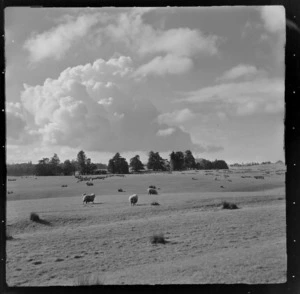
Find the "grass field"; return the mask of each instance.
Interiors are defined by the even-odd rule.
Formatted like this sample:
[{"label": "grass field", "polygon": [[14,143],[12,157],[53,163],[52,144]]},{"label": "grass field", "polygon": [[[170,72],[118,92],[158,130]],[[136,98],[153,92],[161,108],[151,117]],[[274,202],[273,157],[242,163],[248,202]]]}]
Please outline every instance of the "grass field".
[{"label": "grass field", "polygon": [[[278,283],[286,281],[285,167],[281,165],[264,165],[244,168],[235,168],[225,171],[192,171],[167,174],[127,175],[123,177],[112,177],[102,180],[95,180],[93,186],[89,186],[73,177],[19,177],[14,181],[7,181],[7,190],[14,192],[7,195],[7,227],[12,239],[7,242],[7,281],[10,286],[28,286],[71,285],[101,283],[107,284],[234,283]],[[81,193],[96,193],[95,204],[83,205]],[[151,244],[150,237],[161,232],[166,240],[166,244]],[[128,203],[128,196],[136,192],[139,196],[138,205],[131,207]],[[235,203],[240,209],[230,210],[221,208],[223,200]],[[146,190],[149,185],[154,185],[159,188],[159,195],[147,195]],[[34,222],[29,219],[32,212],[37,213],[43,222]],[[160,206],[151,206],[152,201],[158,202]],[[117,192],[120,187],[126,192]],[[255,176],[264,176],[257,180]]]}]

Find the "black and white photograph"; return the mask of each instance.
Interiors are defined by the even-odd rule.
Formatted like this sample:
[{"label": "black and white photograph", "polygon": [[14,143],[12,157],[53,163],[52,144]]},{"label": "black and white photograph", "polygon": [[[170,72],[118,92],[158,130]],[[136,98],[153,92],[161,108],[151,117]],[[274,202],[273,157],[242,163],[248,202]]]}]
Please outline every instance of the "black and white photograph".
[{"label": "black and white photograph", "polygon": [[286,169],[284,144],[286,11],[283,5],[267,6],[149,7],[6,7],[4,13],[5,54],[6,180],[6,282],[9,287],[117,285],[223,284],[278,284],[287,282],[286,193],[285,179]]}]

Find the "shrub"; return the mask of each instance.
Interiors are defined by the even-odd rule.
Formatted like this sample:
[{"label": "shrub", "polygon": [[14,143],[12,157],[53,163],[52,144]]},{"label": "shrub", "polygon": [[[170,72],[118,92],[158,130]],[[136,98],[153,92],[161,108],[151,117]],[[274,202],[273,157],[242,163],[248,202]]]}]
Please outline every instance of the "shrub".
[{"label": "shrub", "polygon": [[238,207],[235,203],[224,201],[222,202],[223,208],[224,209],[238,209]]},{"label": "shrub", "polygon": [[42,221],[41,220],[38,214],[32,212],[30,215],[30,220],[36,222]]},{"label": "shrub", "polygon": [[154,201],[150,204],[154,206],[159,206],[160,204],[158,202]]},{"label": "shrub", "polygon": [[168,242],[165,239],[163,234],[161,233],[159,234],[155,234],[150,237],[150,242],[153,244],[165,244]]}]

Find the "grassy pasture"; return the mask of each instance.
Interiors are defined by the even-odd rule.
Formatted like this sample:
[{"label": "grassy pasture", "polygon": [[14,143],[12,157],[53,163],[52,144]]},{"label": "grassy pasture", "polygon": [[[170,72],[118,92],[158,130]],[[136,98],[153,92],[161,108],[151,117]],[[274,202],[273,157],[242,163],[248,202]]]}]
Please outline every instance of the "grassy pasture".
[{"label": "grassy pasture", "polygon": [[[210,283],[277,283],[286,281],[285,203],[284,174],[283,166],[272,166],[237,168],[226,171],[206,171],[165,174],[129,175],[123,178],[115,177],[94,181],[94,186],[87,187],[84,181],[77,184],[75,177],[51,177],[23,178],[8,182],[8,190],[13,190],[13,194],[7,195],[7,226],[12,239],[7,242],[7,283],[12,286],[78,285],[79,282],[103,284]],[[83,192],[96,194],[95,204],[83,205],[81,196]],[[149,239],[156,234],[163,234],[166,240],[165,244],[152,244]],[[130,207],[128,200],[128,196],[134,193],[139,194],[138,206]],[[146,195],[146,189],[150,184],[160,188],[159,195]],[[222,201],[234,202],[240,209],[230,210],[222,208]],[[29,217],[31,212],[37,213],[44,223],[32,222]],[[265,179],[254,179],[255,175],[263,175]],[[151,206],[152,201],[158,201],[160,206]],[[119,187],[126,191],[118,193]],[[241,174],[252,178],[241,178]],[[68,187],[62,188],[65,183]]]}]

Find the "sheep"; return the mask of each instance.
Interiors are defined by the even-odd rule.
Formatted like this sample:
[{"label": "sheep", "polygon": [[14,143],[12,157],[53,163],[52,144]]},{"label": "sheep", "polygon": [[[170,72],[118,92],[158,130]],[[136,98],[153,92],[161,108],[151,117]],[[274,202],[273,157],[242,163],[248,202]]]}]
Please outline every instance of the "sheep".
[{"label": "sheep", "polygon": [[136,194],[134,194],[129,197],[129,201],[131,206],[136,204],[138,201],[138,195]]},{"label": "sheep", "polygon": [[158,194],[157,190],[152,188],[149,188],[147,189],[148,195],[154,194],[157,195]]},{"label": "sheep", "polygon": [[88,196],[85,192],[82,196],[83,196],[83,203],[84,203],[88,204],[86,203],[90,202],[94,203],[95,195],[94,193],[88,194]]}]

